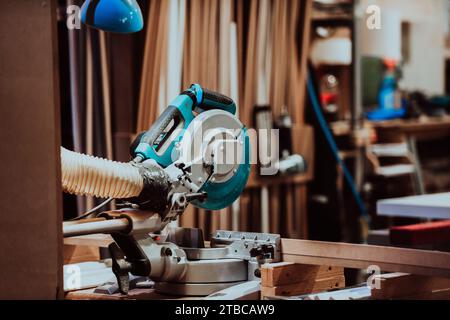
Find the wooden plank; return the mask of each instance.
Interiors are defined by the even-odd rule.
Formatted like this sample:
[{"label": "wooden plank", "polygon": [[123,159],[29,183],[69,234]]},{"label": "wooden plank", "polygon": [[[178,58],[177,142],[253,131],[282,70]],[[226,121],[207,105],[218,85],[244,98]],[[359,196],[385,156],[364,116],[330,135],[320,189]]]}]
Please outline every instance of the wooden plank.
[{"label": "wooden plank", "polygon": [[195,207],[191,205],[189,205],[185,210],[181,217],[180,218],[180,224],[182,227],[191,228],[195,228],[196,226],[196,222]]},{"label": "wooden plank", "polygon": [[152,288],[136,288],[129,291],[127,295],[124,295],[120,293],[110,294],[102,294],[94,293],[94,287],[89,289],[79,290],[66,293],[65,299],[70,300],[151,300],[174,299],[180,299],[178,300],[190,299],[191,300],[196,298],[190,297],[180,297],[172,295],[166,295],[158,293]]},{"label": "wooden plank", "polygon": [[[216,68],[218,69],[216,78],[218,91],[232,98],[234,97],[231,91],[231,75],[235,66],[231,66],[231,15],[232,5],[231,0],[223,0],[219,2],[219,6],[217,14],[219,23],[218,30],[219,39],[215,41],[216,45],[215,48],[218,61]],[[231,207],[228,207],[219,211],[219,228],[223,230],[231,230]]]},{"label": "wooden plank", "polygon": [[260,190],[256,189],[251,189],[253,190],[249,190],[249,201],[248,208],[247,231],[251,231],[253,232],[259,230],[261,226],[260,221],[261,223],[260,214]]},{"label": "wooden plank", "polygon": [[0,54],[0,153],[0,188],[2,192],[2,200],[0,204],[0,242],[2,246],[0,293],[0,299],[49,299],[62,298],[62,255],[62,201],[60,167],[60,111],[57,27],[57,1],[29,1],[2,2],[1,20],[4,25],[0,30],[1,47]]},{"label": "wooden plank", "polygon": [[[269,8],[270,4],[268,0],[260,0],[258,3],[258,10],[255,46],[255,54],[251,62],[254,66],[254,79],[253,88],[255,89],[254,102],[256,106],[267,105],[269,104],[267,80],[266,79],[269,72],[266,63],[266,56],[270,50],[270,46],[268,46],[268,33]],[[269,200],[269,191],[267,186],[262,186],[259,195],[260,203],[258,212],[260,212],[260,226],[259,231],[264,232],[269,232],[270,219]]]},{"label": "wooden plank", "polygon": [[294,215],[293,190],[293,185],[291,184],[286,184],[283,189],[281,190],[285,192],[284,194],[285,208],[284,215],[285,213],[286,232],[285,230],[286,234],[289,238],[296,238],[295,232],[294,219]]},{"label": "wooden plank", "polygon": [[281,286],[271,287],[261,287],[261,297],[270,296],[289,296],[300,295],[310,293],[315,293],[345,287],[345,276],[338,276],[334,277],[321,279],[314,281],[308,281]]},{"label": "wooden plank", "polygon": [[108,159],[113,160],[112,126],[111,103],[110,75],[108,53],[107,48],[106,33],[103,31],[99,31],[100,57],[101,67],[102,89],[103,105],[104,115],[105,129],[106,155]]},{"label": "wooden plank", "polygon": [[182,68],[183,61],[182,60],[183,52],[185,20],[185,14],[186,0],[169,0],[169,10],[168,49],[166,50],[167,58],[167,64],[165,68],[164,78],[163,80],[166,88],[165,92],[165,96],[162,100],[162,105],[165,107],[181,92]]},{"label": "wooden plank", "polygon": [[106,248],[114,241],[110,235],[104,234],[92,234],[94,235],[89,235],[74,237],[64,238],[64,245],[89,246],[93,246],[101,248]]},{"label": "wooden plank", "polygon": [[300,61],[298,65],[300,69],[299,71],[298,88],[298,97],[297,110],[294,122],[298,124],[304,123],[304,109],[306,94],[307,63],[309,55],[310,37],[312,9],[312,0],[305,0],[303,16],[302,41],[300,56]]},{"label": "wooden plank", "polygon": [[270,96],[271,106],[274,113],[277,115],[279,114],[275,112],[280,104],[280,91],[283,86],[283,81],[280,76],[280,56],[283,49],[281,40],[282,40],[280,28],[280,24],[284,22],[280,21],[281,1],[275,1],[273,4],[273,16],[272,23],[273,37],[272,46],[277,49],[272,51],[271,75],[270,90]]},{"label": "wooden plank", "polygon": [[[288,30],[288,40],[289,40],[287,49],[286,56],[287,61],[289,61],[287,81],[287,101],[286,101],[290,116],[294,119],[298,119],[297,114],[299,112],[299,108],[303,108],[303,105],[298,105],[298,92],[297,88],[298,76],[298,62],[301,53],[297,49],[297,28],[299,20],[300,11],[299,8],[301,5],[301,1],[291,0],[290,3],[289,13]],[[303,123],[303,121],[298,123],[299,124]]]},{"label": "wooden plank", "polygon": [[[85,144],[86,148],[85,153],[89,155],[94,155],[94,82],[93,49],[92,43],[93,39],[92,34],[93,30],[88,28],[86,31],[86,139]],[[90,195],[85,197],[86,208],[91,209],[94,205],[94,199]]]},{"label": "wooden plank", "polygon": [[305,240],[282,239],[282,260],[286,262],[292,262],[305,264],[326,265],[338,266],[350,268],[365,269],[372,265],[376,265],[380,267],[382,271],[402,272],[409,273],[433,276],[450,277],[450,253],[444,252],[377,246],[357,244],[324,242]]},{"label": "wooden plank", "polygon": [[313,281],[318,279],[335,277],[344,275],[344,270],[342,267],[309,265],[284,262],[276,263],[263,265],[261,269],[261,285],[267,287],[272,287],[285,285],[302,282]]},{"label": "wooden plank", "polygon": [[243,93],[244,97],[243,109],[241,109],[240,117],[243,124],[247,126],[251,126],[252,110],[254,104],[255,90],[254,80],[255,76],[255,66],[253,62],[256,50],[257,6],[257,0],[250,0],[250,16],[247,39],[247,51],[245,67],[245,80],[244,84],[245,88]]},{"label": "wooden plank", "polygon": [[[245,40],[244,35],[244,23],[245,25],[244,16],[244,1],[236,1],[236,15],[235,19],[236,23],[236,47],[237,51],[238,73],[238,82],[240,86],[238,96],[238,101],[239,115],[242,115],[244,111],[245,99],[244,94],[245,96],[245,71],[246,69],[244,44]],[[248,126],[250,124],[246,123],[244,124]]]},{"label": "wooden plank", "polygon": [[314,130],[312,126],[303,124],[296,124],[292,127],[291,134],[293,145],[293,152],[299,154],[303,156],[307,164],[306,178],[310,179],[314,179],[314,155],[315,143]]},{"label": "wooden plank", "polygon": [[111,82],[111,90],[112,116],[114,130],[113,141],[114,159],[118,161],[125,162],[129,162],[129,149],[136,126],[136,116],[138,105],[139,88],[136,88],[135,83],[140,76],[141,72],[132,67],[136,61],[134,49],[136,47],[137,39],[114,34],[115,35],[109,35],[111,40],[110,44]]},{"label": "wooden plank", "polygon": [[392,273],[390,274],[385,274],[374,277],[374,282],[379,281],[380,288],[371,288],[371,293],[372,299],[391,299],[404,298],[416,296],[424,296],[428,294],[432,294],[435,291],[450,290],[450,278],[440,278],[423,276],[403,273]]},{"label": "wooden plank", "polygon": [[88,29],[86,33],[86,92],[86,153],[93,156],[94,148],[94,109],[94,94],[93,79],[94,75],[93,72],[93,63],[92,34],[93,30]]},{"label": "wooden plank", "polygon": [[412,300],[450,300],[450,289],[445,289],[447,290],[439,290],[428,293],[410,296],[409,296],[405,299]]},{"label": "wooden plank", "polygon": [[308,239],[308,228],[307,205],[307,191],[305,185],[294,185],[294,191],[295,197],[294,195],[295,207],[295,227],[298,238],[303,239]]},{"label": "wooden plank", "polygon": [[280,77],[277,86],[279,87],[276,103],[272,104],[272,108],[274,119],[278,118],[281,113],[282,108],[286,105],[287,101],[287,87],[286,83],[288,71],[287,73],[288,62],[287,51],[289,51],[288,30],[287,21],[288,23],[288,12],[289,10],[287,1],[278,1],[280,4],[280,18],[279,22],[280,26],[279,33],[274,33],[280,40],[280,46],[276,47],[279,54],[279,59],[277,68],[279,72]]},{"label": "wooden plank", "polygon": [[152,60],[150,56],[153,54],[152,46],[153,46],[152,40],[155,35],[154,29],[154,20],[156,13],[156,6],[160,1],[150,1],[148,12],[147,24],[142,66],[141,78],[139,96],[139,100],[137,122],[136,128],[138,132],[145,130],[143,122],[144,122],[147,102],[148,79],[151,73],[152,64],[151,63]]},{"label": "wooden plank", "polygon": [[250,199],[249,190],[246,190],[241,194],[240,199],[240,213],[239,230],[244,231],[248,231],[249,229],[249,216],[251,212],[249,209],[250,205]]},{"label": "wooden plank", "polygon": [[219,73],[218,86],[221,93],[231,96],[231,74],[233,67],[231,64],[231,27],[230,29],[231,21],[231,15],[232,5],[231,0],[223,0],[219,2],[219,47],[218,55],[219,61]]},{"label": "wooden plank", "polygon": [[80,263],[81,262],[96,261],[100,260],[100,254],[98,246],[86,246],[68,245],[64,245],[64,264]]},{"label": "wooden plank", "polygon": [[151,87],[150,94],[150,100],[149,105],[145,106],[149,109],[149,116],[144,120],[146,128],[149,128],[157,118],[160,112],[159,107],[160,87],[161,83],[160,79],[161,75],[164,65],[164,58],[166,57],[167,41],[168,17],[168,1],[162,1],[159,13],[158,20],[158,29],[156,41],[156,48],[155,55],[153,63],[154,64],[150,87]]},{"label": "wooden plank", "polygon": [[146,34],[141,81],[137,127],[137,131],[139,132],[149,129],[148,123],[152,123],[154,119],[151,119],[151,107],[156,108],[156,106],[152,104],[152,79],[155,73],[155,66],[156,53],[159,49],[159,43],[157,43],[157,39],[159,32],[159,26],[161,6],[163,2],[154,0],[150,2],[149,14],[147,21],[147,25]]},{"label": "wooden plank", "polygon": [[[158,63],[159,67],[157,75],[159,77],[154,81],[157,84],[155,93],[155,103],[152,107],[154,114],[149,125],[150,127],[158,117],[165,109],[174,97],[169,98],[170,101],[167,101],[167,92],[171,83],[169,81],[169,65],[174,65],[177,63],[169,60],[169,46],[173,36],[170,33],[170,19],[171,15],[170,12],[172,1],[165,1],[166,5],[162,7],[161,15],[163,18],[161,29],[162,35],[162,43],[160,55]],[[175,76],[176,72],[172,72],[171,76]],[[179,94],[179,89],[178,89],[174,96]]]},{"label": "wooden plank", "polygon": [[[207,56],[205,60],[210,62],[209,68],[206,71],[208,78],[208,86],[213,90],[220,90],[218,85],[219,81],[219,38],[220,40],[219,27],[219,8],[217,0],[210,0],[206,2],[210,3],[210,19],[208,31],[209,44],[206,52]],[[223,94],[229,95],[229,92],[222,91]]]},{"label": "wooden plank", "polygon": [[278,234],[279,232],[279,224],[280,226],[279,219],[279,187],[276,185],[272,185],[274,186],[271,186],[269,191],[270,201],[270,232]]}]

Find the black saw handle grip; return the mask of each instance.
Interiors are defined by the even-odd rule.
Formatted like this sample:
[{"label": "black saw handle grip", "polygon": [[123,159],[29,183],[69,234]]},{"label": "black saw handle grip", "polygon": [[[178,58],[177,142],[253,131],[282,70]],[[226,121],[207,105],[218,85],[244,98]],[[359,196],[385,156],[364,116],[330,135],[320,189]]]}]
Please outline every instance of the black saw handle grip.
[{"label": "black saw handle grip", "polygon": [[[235,114],[236,112],[236,105],[234,101],[230,98],[222,94],[206,89],[202,87],[197,84],[193,84],[190,89],[194,92],[197,98],[196,108],[199,112],[217,109],[223,110]],[[199,95],[199,90],[201,92]]]}]

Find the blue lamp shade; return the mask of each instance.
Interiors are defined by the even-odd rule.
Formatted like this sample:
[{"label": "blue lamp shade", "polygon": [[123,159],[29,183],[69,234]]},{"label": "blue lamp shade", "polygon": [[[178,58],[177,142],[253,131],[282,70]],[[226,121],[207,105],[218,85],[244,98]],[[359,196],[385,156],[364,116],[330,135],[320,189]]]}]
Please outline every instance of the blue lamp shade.
[{"label": "blue lamp shade", "polygon": [[143,18],[141,10],[136,0],[86,0],[81,9],[81,21],[85,24],[95,28],[110,32],[123,33],[133,33],[142,30],[143,26]]}]

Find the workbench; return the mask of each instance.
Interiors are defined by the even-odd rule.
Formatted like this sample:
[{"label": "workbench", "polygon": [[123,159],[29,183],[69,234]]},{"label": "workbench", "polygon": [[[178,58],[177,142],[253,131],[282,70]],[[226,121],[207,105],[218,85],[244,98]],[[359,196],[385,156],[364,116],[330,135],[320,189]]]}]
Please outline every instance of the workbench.
[{"label": "workbench", "polygon": [[[319,292],[323,292],[329,289],[345,289],[345,278],[343,272],[344,268],[368,270],[375,265],[383,272],[394,272],[388,275],[384,274],[379,275],[383,284],[382,291],[371,290],[371,297],[377,299],[388,299],[417,294],[417,298],[423,298],[424,294],[433,298],[446,299],[450,298],[450,253],[433,251],[367,245],[290,239],[281,239],[282,262],[271,264],[266,264],[262,266],[261,291],[261,297],[282,296]],[[149,288],[132,289],[128,296],[117,294],[108,295],[94,293],[94,288],[106,282],[114,279],[109,260],[92,261],[84,262],[71,262],[65,265],[65,299],[106,299],[110,300],[125,299],[194,299],[190,297],[181,297],[162,295]],[[106,247],[113,239],[108,235],[91,235],[64,239],[66,246]],[[70,271],[74,266],[81,271],[82,278],[76,289],[69,288]]]},{"label": "workbench", "polygon": [[450,219],[450,193],[440,193],[438,194],[434,194],[414,196],[381,200],[377,201],[377,214],[382,216],[405,217],[431,219]]}]

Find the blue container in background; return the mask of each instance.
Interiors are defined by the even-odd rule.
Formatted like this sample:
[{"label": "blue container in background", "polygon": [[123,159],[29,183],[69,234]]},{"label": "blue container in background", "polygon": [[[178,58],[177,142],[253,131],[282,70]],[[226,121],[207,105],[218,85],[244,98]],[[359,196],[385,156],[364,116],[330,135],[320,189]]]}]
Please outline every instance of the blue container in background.
[{"label": "blue container in background", "polygon": [[394,60],[386,59],[384,62],[387,68],[386,72],[382,81],[380,87],[378,95],[378,108],[372,111],[366,113],[368,120],[379,121],[405,117],[406,113],[406,109],[405,102],[402,100],[397,98],[398,93],[397,90],[397,81],[395,73],[396,63]]}]

